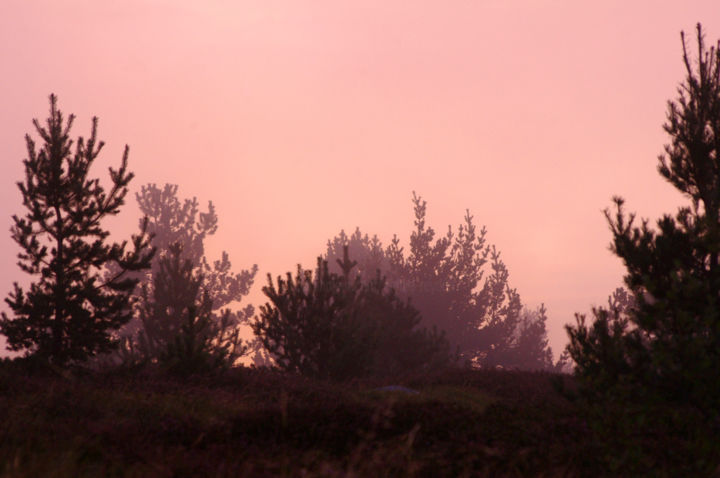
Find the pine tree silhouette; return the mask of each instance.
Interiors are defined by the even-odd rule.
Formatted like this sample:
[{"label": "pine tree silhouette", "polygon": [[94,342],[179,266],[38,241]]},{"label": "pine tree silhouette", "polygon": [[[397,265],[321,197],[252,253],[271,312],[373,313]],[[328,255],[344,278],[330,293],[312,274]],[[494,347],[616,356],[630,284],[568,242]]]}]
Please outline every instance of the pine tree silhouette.
[{"label": "pine tree silhouette", "polygon": [[[427,225],[427,202],[413,192],[413,205],[415,230],[411,233],[409,250],[405,252],[396,235],[385,249],[377,236],[371,237],[357,229],[349,236],[343,231],[327,243],[325,257],[332,266],[331,271],[339,271],[350,280],[359,277],[364,284],[373,281],[379,269],[389,286],[403,299],[409,299],[422,316],[422,325],[444,331],[452,347],[458,349],[463,360],[482,367],[498,366],[529,369],[558,369],[564,365],[564,361],[552,363],[552,351],[548,344],[545,322],[546,317],[544,308],[523,311],[523,305],[518,292],[510,287],[509,272],[496,247],[487,245],[485,227],[477,228],[468,210],[463,222],[454,230],[449,227],[447,233],[438,237],[435,230]],[[348,262],[348,252],[357,260]]]},{"label": "pine tree silhouette", "polygon": [[399,298],[393,289],[386,288],[386,281],[377,270],[374,280],[364,283],[350,272],[357,264],[350,259],[345,246],[343,260],[338,262],[343,270],[342,275],[329,272],[328,263],[319,256],[315,273],[298,267],[296,275],[286,274],[286,279],[278,277],[276,286],[270,275],[263,291],[270,301],[260,307],[260,314],[251,325],[256,335],[281,369],[315,377],[339,379],[372,375],[390,375],[445,365],[450,361],[449,347],[444,335],[435,330],[419,329],[420,315],[410,303]]},{"label": "pine tree silhouette", "polygon": [[690,200],[690,206],[680,208],[675,216],[667,215],[658,220],[656,230],[650,227],[646,219],[636,226],[634,214],[625,214],[623,198],[615,198],[615,212],[605,211],[613,236],[612,251],[623,260],[627,270],[625,282],[632,294],[629,308],[614,307],[594,309],[594,321],[588,325],[584,316],[578,315],[576,326],[567,326],[571,341],[568,349],[577,365],[576,374],[588,388],[603,393],[621,384],[642,386],[645,394],[652,393],[663,399],[694,406],[703,411],[720,411],[720,389],[716,380],[720,357],[720,48],[705,49],[702,28],[697,24],[698,59],[696,65],[689,60],[683,34],[683,60],[687,75],[678,90],[678,100],[669,102],[665,130],[672,138],[659,159],[658,171]]},{"label": "pine tree silhouette", "polygon": [[[6,301],[16,316],[10,319],[4,312],[0,321],[0,331],[6,336],[10,350],[25,352],[58,365],[73,361],[81,361],[112,349],[116,343],[111,334],[131,318],[130,299],[137,280],[127,276],[127,271],[138,271],[149,267],[154,251],[149,245],[150,238],[145,229],[132,237],[132,250],[126,251],[127,242],[109,244],[107,240],[109,233],[99,225],[104,217],[118,214],[134,174],[127,170],[128,149],[127,145],[119,169],[110,168],[111,188],[107,193],[97,180],[88,177],[90,167],[101,151],[104,143],[96,139],[97,118],[93,118],[91,134],[87,141],[81,137],[76,141],[74,153],[70,132],[74,118],[71,114],[66,123],[58,108],[56,96],[50,95],[50,115],[44,128],[36,119],[33,124],[44,143],[38,150],[30,135],[26,135],[28,158],[24,160],[26,180],[17,183],[23,197],[23,204],[28,211],[24,217],[13,216],[12,237],[22,248],[18,264],[23,271],[38,277],[26,293],[16,282]],[[109,263],[115,265],[113,274],[106,274]]]}]

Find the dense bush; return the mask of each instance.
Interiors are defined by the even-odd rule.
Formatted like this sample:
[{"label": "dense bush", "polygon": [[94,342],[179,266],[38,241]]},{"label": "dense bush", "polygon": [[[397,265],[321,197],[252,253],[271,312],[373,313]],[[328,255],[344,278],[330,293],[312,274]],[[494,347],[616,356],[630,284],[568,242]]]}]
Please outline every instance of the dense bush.
[{"label": "dense bush", "polygon": [[342,275],[329,272],[327,262],[319,258],[315,274],[298,266],[295,278],[288,272],[286,280],[278,277],[276,286],[268,275],[269,284],[262,290],[271,301],[261,307],[261,313],[252,325],[255,333],[281,369],[316,377],[339,379],[372,375],[398,374],[445,363],[449,359],[447,342],[440,333],[417,328],[420,321],[419,313],[406,301],[401,300],[392,289],[386,289],[385,279],[378,275],[368,283],[362,283],[359,278],[350,279],[350,271],[355,264],[349,261],[346,248],[344,260],[341,264],[345,271]]}]

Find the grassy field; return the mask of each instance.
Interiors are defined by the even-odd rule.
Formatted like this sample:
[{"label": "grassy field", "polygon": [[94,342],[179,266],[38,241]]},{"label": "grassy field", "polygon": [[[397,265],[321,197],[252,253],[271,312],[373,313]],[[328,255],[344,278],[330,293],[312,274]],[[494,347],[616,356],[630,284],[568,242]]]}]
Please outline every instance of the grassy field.
[{"label": "grassy field", "polygon": [[[700,468],[696,459],[653,454],[656,446],[679,443],[663,440],[658,444],[641,434],[631,439],[649,442],[640,455],[625,455],[623,441],[614,442],[608,431],[588,424],[588,414],[578,400],[572,400],[574,385],[571,376],[523,372],[454,370],[430,376],[404,378],[393,382],[420,392],[377,391],[388,382],[360,381],[341,384],[321,382],[264,370],[240,369],[215,377],[174,378],[146,370],[63,374],[27,373],[6,364],[0,368],[0,477],[81,477],[90,476],[145,477],[368,476],[635,476],[639,470],[654,476],[672,476],[689,471],[714,469],[708,462]],[[691,438],[681,437],[680,449],[697,445]]]}]

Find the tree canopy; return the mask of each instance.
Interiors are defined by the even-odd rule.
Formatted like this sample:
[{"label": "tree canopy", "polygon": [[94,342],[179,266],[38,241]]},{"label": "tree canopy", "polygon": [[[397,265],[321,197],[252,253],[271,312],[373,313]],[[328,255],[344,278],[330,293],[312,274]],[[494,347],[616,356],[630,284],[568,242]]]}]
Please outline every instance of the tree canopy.
[{"label": "tree canopy", "polygon": [[328,263],[320,257],[314,273],[299,266],[294,277],[288,272],[285,279],[278,277],[276,286],[270,275],[263,291],[270,301],[260,308],[261,312],[252,325],[254,332],[281,369],[316,377],[340,379],[366,376],[395,375],[447,364],[449,359],[448,345],[442,334],[418,327],[421,317],[416,309],[396,295],[394,290],[386,288],[385,279],[377,272],[374,279],[363,284],[359,276],[350,274],[357,262],[350,260],[345,247],[342,261],[337,261],[342,270],[340,274],[329,272]]},{"label": "tree canopy", "polygon": [[204,277],[188,258],[183,258],[183,247],[178,241],[169,245],[167,253],[159,261],[159,268],[153,276],[152,297],[148,297],[148,288],[143,289],[142,312],[140,316],[142,327],[138,334],[136,348],[144,357],[156,360],[170,370],[183,373],[210,371],[231,367],[249,349],[241,338],[236,316],[228,308],[219,313],[213,313],[213,301],[209,291],[202,287]]},{"label": "tree canopy", "polygon": [[[177,243],[182,246],[183,254],[203,276],[203,286],[213,298],[213,310],[220,309],[235,301],[240,301],[250,292],[258,266],[254,264],[250,269],[233,272],[228,253],[223,251],[219,260],[209,261],[205,253],[205,239],[218,231],[218,217],[213,203],[209,200],[206,212],[200,211],[198,198],[179,200],[178,195],[178,185],[166,184],[161,188],[154,184],[147,184],[135,195],[141,212],[148,220],[148,231],[154,235],[153,244],[157,249],[158,255],[149,274],[142,278],[141,284],[150,285],[153,274],[159,269],[159,260],[169,252],[171,245]],[[243,321],[253,314],[253,307],[249,306],[239,312]]]},{"label": "tree canopy", "polygon": [[654,229],[646,218],[638,223],[634,214],[625,214],[623,198],[615,198],[615,210],[605,212],[613,236],[611,250],[624,261],[626,269],[625,282],[632,295],[631,306],[620,315],[614,307],[596,309],[591,324],[582,316],[578,316],[577,325],[568,327],[571,343],[568,349],[577,365],[576,372],[589,389],[606,391],[623,387],[642,387],[644,393],[682,404],[689,404],[706,413],[720,413],[720,390],[716,378],[720,360],[720,219],[720,59],[720,48],[705,48],[702,27],[697,25],[697,59],[693,62],[688,54],[684,34],[682,41],[686,78],[678,89],[678,99],[668,102],[667,120],[664,127],[671,140],[659,158],[658,170],[663,177],[690,200],[690,204],[680,208],[674,216],[667,214],[658,220]]},{"label": "tree canopy", "polygon": [[78,137],[74,150],[70,134],[75,115],[70,115],[66,121],[57,106],[57,96],[50,95],[50,115],[44,128],[37,120],[32,121],[43,143],[39,149],[30,135],[26,135],[28,158],[24,160],[25,180],[17,183],[27,212],[24,217],[13,216],[12,238],[21,248],[18,264],[23,271],[37,278],[27,292],[16,283],[6,301],[14,313],[12,319],[3,312],[0,321],[0,332],[6,335],[10,350],[26,352],[61,366],[70,361],[81,361],[113,349],[117,343],[112,334],[131,319],[131,297],[138,280],[127,274],[148,268],[154,252],[150,247],[146,221],[142,220],[140,233],[132,237],[132,248],[127,250],[127,241],[112,244],[108,240],[109,232],[101,227],[102,219],[119,213],[133,176],[127,169],[129,149],[126,145],[119,170],[110,168],[111,187],[107,192],[98,179],[89,178],[90,168],[102,149],[103,142],[97,140],[97,118],[93,118],[91,133],[88,139]]},{"label": "tree canopy", "polygon": [[396,235],[386,248],[377,236],[363,235],[358,228],[350,237],[343,231],[328,242],[325,257],[333,271],[338,269],[333,264],[346,244],[351,254],[358,264],[353,273],[364,280],[371,280],[378,270],[387,277],[388,285],[396,290],[401,297],[408,299],[421,314],[424,326],[444,331],[452,347],[458,349],[463,359],[477,366],[488,367],[498,366],[542,369],[553,368],[551,349],[547,346],[544,306],[536,311],[524,311],[519,293],[509,285],[509,272],[495,247],[487,244],[485,227],[478,230],[468,210],[455,231],[449,226],[446,234],[437,238],[434,229],[426,225],[427,203],[419,196],[413,193],[414,230],[411,234],[409,251],[405,251]]},{"label": "tree canopy", "polygon": [[[141,211],[147,219],[147,230],[153,234],[153,244],[158,250],[151,269],[139,276],[140,287],[136,295],[138,300],[135,312],[135,319],[123,332],[125,339],[125,352],[156,360],[182,332],[188,312],[193,307],[199,318],[206,317],[211,323],[203,333],[216,332],[215,342],[227,345],[230,336],[235,341],[235,333],[241,325],[247,325],[255,309],[249,304],[235,311],[228,308],[232,303],[241,301],[249,292],[258,269],[256,264],[250,269],[234,273],[227,252],[223,251],[220,259],[210,263],[205,254],[205,239],[218,230],[218,218],[214,205],[210,200],[206,213],[200,210],[198,198],[178,199],[178,185],[166,184],[162,189],[153,183],[142,187],[136,198]],[[236,358],[242,348],[239,342],[232,346],[231,356]]]}]

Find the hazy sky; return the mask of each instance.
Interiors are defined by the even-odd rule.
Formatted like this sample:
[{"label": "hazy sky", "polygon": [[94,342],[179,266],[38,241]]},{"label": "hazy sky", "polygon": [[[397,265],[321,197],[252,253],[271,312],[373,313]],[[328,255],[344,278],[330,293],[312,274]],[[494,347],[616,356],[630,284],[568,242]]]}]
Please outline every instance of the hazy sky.
[{"label": "hazy sky", "polygon": [[[118,166],[125,143],[130,144],[130,169],[136,173],[132,191],[149,182],[180,184],[180,195],[216,203],[221,228],[208,244],[211,259],[227,249],[236,270],[257,263],[260,269],[250,302],[259,304],[266,273],[281,274],[300,263],[310,268],[330,237],[357,227],[388,242],[396,232],[406,247],[412,226],[412,190],[428,201],[428,223],[440,232],[461,222],[466,207],[488,231],[488,240],[501,250],[513,283],[527,306],[547,305],[549,333],[556,356],[567,340],[562,325],[604,301],[622,279],[622,263],[608,251],[610,234],[602,213],[616,193],[627,198],[627,209],[652,218],[673,210],[684,201],[656,172],[657,156],[668,139],[662,129],[667,105],[683,76],[679,31],[686,30],[694,46],[694,24],[702,22],[710,44],[720,37],[720,5],[717,0],[607,0],[603,1],[503,0],[448,1],[334,0],[300,1],[4,0],[0,1],[0,291],[4,297],[14,280],[27,281],[16,265],[17,248],[8,235],[12,214],[24,212],[15,182],[23,178],[24,134],[33,131],[31,120],[47,118],[49,93],[57,93],[61,110],[78,115],[72,135],[88,135],[92,115],[100,117],[99,137],[108,143],[93,172],[107,181],[107,166]],[[139,212],[133,195],[119,217],[109,222],[118,240],[137,230]]]}]

